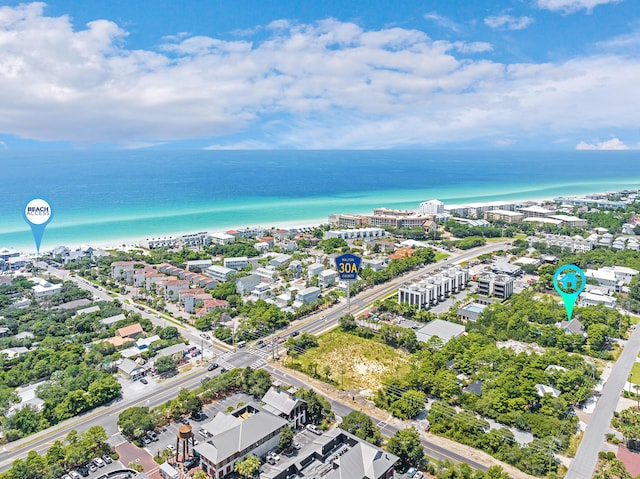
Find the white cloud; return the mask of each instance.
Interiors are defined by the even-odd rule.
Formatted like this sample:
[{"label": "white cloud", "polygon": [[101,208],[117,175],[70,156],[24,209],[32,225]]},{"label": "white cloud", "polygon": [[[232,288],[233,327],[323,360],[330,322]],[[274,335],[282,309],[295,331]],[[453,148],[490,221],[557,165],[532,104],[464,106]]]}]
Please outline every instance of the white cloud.
[{"label": "white cloud", "polygon": [[629,148],[624,142],[619,139],[614,137],[609,140],[600,142],[591,143],[587,143],[582,141],[576,145],[576,150],[628,150]]},{"label": "white cloud", "polygon": [[44,141],[68,141],[77,145],[114,144],[130,149],[197,138],[217,148],[386,148],[400,146],[454,145],[464,141],[498,144],[505,138],[522,145],[522,140],[552,141],[561,137],[574,144],[581,138],[596,136],[601,131],[627,132],[637,128],[637,107],[640,102],[640,59],[609,53],[575,58],[562,63],[505,65],[483,57],[492,45],[481,42],[434,41],[422,31],[399,28],[367,30],[356,24],[329,19],[308,25],[281,20],[262,30],[260,42],[246,37],[233,41],[204,36],[175,35],[167,38],[157,51],[126,48],[127,33],[114,23],[99,19],[76,31],[67,17],[46,17],[41,3],[0,8],[0,134]]},{"label": "white cloud", "polygon": [[533,18],[527,16],[515,17],[504,13],[503,15],[491,16],[485,18],[484,23],[492,29],[505,30],[521,30],[526,28],[535,21]]},{"label": "white cloud", "polygon": [[537,0],[537,6],[542,9],[547,9],[553,11],[558,11],[564,13],[573,13],[583,9],[590,13],[596,6],[619,2],[622,0]]},{"label": "white cloud", "polygon": [[432,21],[441,27],[446,28],[458,33],[462,30],[460,26],[456,22],[449,18],[441,15],[436,12],[431,12],[424,15],[424,19]]}]

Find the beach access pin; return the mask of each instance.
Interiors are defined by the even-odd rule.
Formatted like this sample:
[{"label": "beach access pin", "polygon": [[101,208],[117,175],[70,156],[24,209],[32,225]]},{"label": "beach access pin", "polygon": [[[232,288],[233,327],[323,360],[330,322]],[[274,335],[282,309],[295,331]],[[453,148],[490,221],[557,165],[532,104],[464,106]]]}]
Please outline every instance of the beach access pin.
[{"label": "beach access pin", "polygon": [[553,283],[556,290],[562,298],[567,312],[568,321],[571,321],[573,311],[576,300],[579,294],[584,290],[586,283],[586,278],[584,272],[577,266],[570,264],[560,267],[555,273],[553,279]]},{"label": "beach access pin", "polygon": [[50,222],[53,217],[53,211],[49,203],[45,199],[37,198],[28,202],[24,210],[24,216],[25,220],[31,227],[36,246],[38,256],[41,242],[46,225]]}]

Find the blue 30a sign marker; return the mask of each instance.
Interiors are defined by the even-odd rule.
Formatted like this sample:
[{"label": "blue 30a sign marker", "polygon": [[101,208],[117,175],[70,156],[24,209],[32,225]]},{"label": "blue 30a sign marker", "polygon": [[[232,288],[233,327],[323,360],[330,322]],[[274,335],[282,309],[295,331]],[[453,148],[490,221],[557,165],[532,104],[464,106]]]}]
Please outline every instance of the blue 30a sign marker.
[{"label": "blue 30a sign marker", "polygon": [[31,227],[36,245],[37,253],[39,256],[39,250],[45,227],[50,222],[53,217],[53,211],[49,203],[45,199],[37,198],[31,200],[26,204],[23,215],[25,220]]},{"label": "blue 30a sign marker", "polygon": [[360,266],[361,262],[361,258],[352,254],[348,253],[343,255],[336,257],[335,262],[337,271],[339,276],[341,280],[356,280]]}]

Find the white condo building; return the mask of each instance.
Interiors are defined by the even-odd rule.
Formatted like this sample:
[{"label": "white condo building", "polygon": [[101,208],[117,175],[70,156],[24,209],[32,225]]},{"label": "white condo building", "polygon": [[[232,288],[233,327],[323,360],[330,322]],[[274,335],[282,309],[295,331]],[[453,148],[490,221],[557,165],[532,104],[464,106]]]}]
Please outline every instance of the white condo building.
[{"label": "white condo building", "polygon": [[422,202],[419,207],[419,215],[438,215],[444,213],[444,203],[436,199]]}]

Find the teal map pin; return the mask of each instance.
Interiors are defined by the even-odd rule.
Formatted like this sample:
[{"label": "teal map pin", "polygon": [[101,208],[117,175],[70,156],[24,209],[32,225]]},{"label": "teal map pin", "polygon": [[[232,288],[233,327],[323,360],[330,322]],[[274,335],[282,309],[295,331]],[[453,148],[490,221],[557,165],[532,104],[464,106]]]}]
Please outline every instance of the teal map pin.
[{"label": "teal map pin", "polygon": [[563,299],[567,313],[568,321],[571,321],[573,311],[578,295],[584,290],[586,283],[586,278],[584,272],[578,267],[572,264],[561,266],[555,273],[553,279],[554,287]]},{"label": "teal map pin", "polygon": [[24,210],[24,217],[26,222],[30,225],[34,238],[36,244],[37,254],[39,257],[39,249],[46,225],[50,222],[53,217],[53,211],[49,203],[45,199],[37,198],[28,202]]}]

